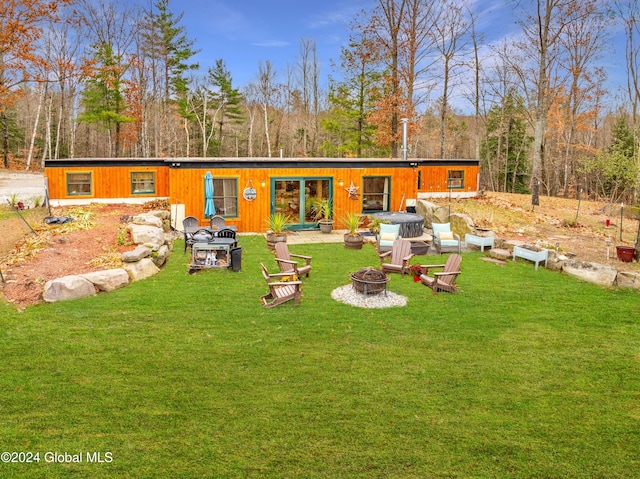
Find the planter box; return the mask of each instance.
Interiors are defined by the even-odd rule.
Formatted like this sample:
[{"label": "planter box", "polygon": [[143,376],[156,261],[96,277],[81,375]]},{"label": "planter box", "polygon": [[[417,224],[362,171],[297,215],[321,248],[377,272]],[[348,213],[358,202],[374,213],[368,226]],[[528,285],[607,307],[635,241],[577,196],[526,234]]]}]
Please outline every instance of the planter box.
[{"label": "planter box", "polygon": [[480,247],[483,252],[485,247],[489,247],[493,248],[494,244],[494,236],[480,236],[467,233],[465,236],[465,242],[467,245],[471,244]]},{"label": "planter box", "polygon": [[515,246],[513,250],[513,260],[515,261],[516,257],[518,257],[532,261],[535,263],[535,269],[537,270],[540,262],[544,261],[545,268],[547,266],[548,256],[548,249],[532,249],[525,247]]}]

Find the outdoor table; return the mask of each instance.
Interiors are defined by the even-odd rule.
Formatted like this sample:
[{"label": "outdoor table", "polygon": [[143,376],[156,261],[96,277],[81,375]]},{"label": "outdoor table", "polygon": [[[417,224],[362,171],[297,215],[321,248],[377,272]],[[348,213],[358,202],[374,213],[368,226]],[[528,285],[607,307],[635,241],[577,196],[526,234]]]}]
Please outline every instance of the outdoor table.
[{"label": "outdoor table", "polygon": [[396,224],[400,225],[399,235],[403,238],[412,238],[421,236],[423,234],[424,218],[418,214],[402,212],[379,212],[371,214],[373,217],[391,224]]},{"label": "outdoor table", "polygon": [[[237,240],[234,238],[215,237],[207,242],[197,242],[192,245],[192,258],[190,266],[190,270],[214,268],[226,268],[231,267],[231,257],[230,253],[232,248],[237,244]],[[210,263],[206,260],[211,257],[206,253],[215,251],[224,251],[226,260],[223,264],[220,260],[217,264]],[[204,253],[204,258],[201,257],[201,253]]]}]

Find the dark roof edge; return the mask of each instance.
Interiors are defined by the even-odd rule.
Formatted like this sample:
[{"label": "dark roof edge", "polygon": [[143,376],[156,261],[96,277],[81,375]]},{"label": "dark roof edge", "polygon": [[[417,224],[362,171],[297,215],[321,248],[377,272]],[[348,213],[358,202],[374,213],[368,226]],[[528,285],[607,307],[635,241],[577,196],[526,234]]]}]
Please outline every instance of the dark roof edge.
[{"label": "dark roof edge", "polygon": [[329,158],[243,158],[226,157],[228,158],[92,158],[54,159],[45,161],[45,168],[53,168],[79,166],[160,166],[167,165],[173,168],[268,168],[313,167],[350,168],[362,166],[391,167],[436,166],[475,166],[479,164],[479,159],[409,159],[405,160],[384,158],[351,158],[347,159]]}]

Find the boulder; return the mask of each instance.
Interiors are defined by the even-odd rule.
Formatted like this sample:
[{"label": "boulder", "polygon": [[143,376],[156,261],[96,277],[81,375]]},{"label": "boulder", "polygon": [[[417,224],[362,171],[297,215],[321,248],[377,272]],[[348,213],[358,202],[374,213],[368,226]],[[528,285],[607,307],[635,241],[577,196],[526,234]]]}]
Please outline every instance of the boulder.
[{"label": "boulder", "polygon": [[502,261],[506,261],[512,257],[512,253],[508,250],[500,248],[493,248],[487,251],[486,250],[486,255],[491,258]]},{"label": "boulder", "polygon": [[475,234],[475,224],[471,218],[467,214],[463,214],[453,213],[449,218],[451,225],[452,231],[460,236],[463,241],[466,233]]},{"label": "boulder", "polygon": [[424,218],[424,226],[430,229],[433,221],[434,212],[438,207],[437,205],[428,201],[419,198],[416,202],[416,213]]},{"label": "boulder", "polygon": [[618,287],[623,288],[636,289],[640,289],[640,273],[636,272],[628,271],[619,271],[616,278],[616,283]]},{"label": "boulder", "polygon": [[78,275],[70,275],[45,282],[43,297],[46,302],[52,302],[76,299],[96,295],[96,288],[92,282]]},{"label": "boulder", "polygon": [[142,244],[151,243],[158,246],[164,243],[164,233],[162,229],[158,227],[146,225],[138,225],[130,223],[127,228],[131,234],[132,240],[135,244]]},{"label": "boulder", "polygon": [[101,291],[108,292],[113,291],[129,284],[129,274],[122,268],[114,268],[116,269],[104,270],[79,275],[89,281]]},{"label": "boulder", "polygon": [[132,223],[138,225],[154,226],[158,228],[162,228],[162,219],[156,216],[148,214],[141,214],[133,217],[131,220]]},{"label": "boulder", "polygon": [[135,263],[125,263],[123,267],[128,274],[131,281],[138,281],[152,276],[156,274],[160,271],[158,267],[154,264],[151,258],[144,258],[140,261]]},{"label": "boulder", "polygon": [[578,278],[582,280],[604,286],[613,286],[617,275],[617,270],[613,267],[591,262],[585,262],[568,258],[564,263],[562,271],[567,274]]},{"label": "boulder", "polygon": [[166,262],[170,253],[169,247],[166,245],[162,245],[158,250],[158,251],[153,253],[152,259],[155,265],[160,269]]},{"label": "boulder", "polygon": [[170,219],[170,211],[168,210],[153,210],[146,213],[148,215],[155,216],[162,220],[166,220]]},{"label": "boulder", "polygon": [[133,263],[139,261],[144,258],[150,256],[152,252],[152,248],[146,246],[140,245],[135,248],[134,250],[125,252],[122,255],[122,261],[126,263]]},{"label": "boulder", "polygon": [[[449,222],[450,214],[450,209],[447,207],[438,206],[437,208],[433,210],[432,219],[431,217],[431,222],[440,223],[445,223]],[[429,228],[432,226],[429,224]]]}]

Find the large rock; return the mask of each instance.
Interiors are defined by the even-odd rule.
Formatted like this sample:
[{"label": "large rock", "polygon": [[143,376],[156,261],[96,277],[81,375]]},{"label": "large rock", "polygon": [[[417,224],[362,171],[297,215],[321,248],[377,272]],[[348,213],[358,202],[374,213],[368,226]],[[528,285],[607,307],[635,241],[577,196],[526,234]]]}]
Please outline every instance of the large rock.
[{"label": "large rock", "polygon": [[158,250],[158,251],[154,253],[152,259],[155,265],[159,268],[163,267],[167,260],[170,252],[168,245],[162,245]]},{"label": "large rock", "polygon": [[105,270],[87,273],[80,276],[88,280],[101,291],[108,292],[113,291],[129,284],[129,276],[125,269],[121,268],[114,268],[116,269]]},{"label": "large rock", "polygon": [[471,234],[475,234],[475,224],[471,218],[467,214],[462,214],[454,213],[449,217],[452,231],[460,236],[461,240],[464,241],[464,237],[467,233]]},{"label": "large rock", "polygon": [[585,281],[608,287],[613,285],[616,279],[617,271],[615,268],[597,263],[589,262],[585,262],[573,259],[564,261],[563,272],[570,275]]},{"label": "large rock", "polygon": [[134,250],[125,252],[122,255],[122,261],[126,263],[133,263],[139,261],[144,258],[150,256],[152,252],[152,248],[146,246],[140,245],[135,248]]},{"label": "large rock", "polygon": [[158,267],[154,264],[151,258],[145,258],[140,261],[135,263],[125,263],[123,267],[128,274],[131,281],[138,281],[152,276],[156,274],[160,271]]},{"label": "large rock", "polygon": [[46,302],[52,302],[76,299],[96,295],[96,288],[92,282],[78,275],[67,276],[48,281],[45,284],[43,297]]},{"label": "large rock", "polygon": [[146,213],[148,215],[156,216],[162,220],[166,220],[170,219],[170,211],[168,210],[153,210]]},{"label": "large rock", "polygon": [[131,222],[136,225],[141,225],[154,226],[158,228],[162,228],[162,219],[157,216],[148,214],[141,214],[133,217]]},{"label": "large rock", "polygon": [[437,205],[428,201],[419,198],[416,202],[416,213],[424,218],[424,226],[430,229],[433,221],[434,212],[438,207]]},{"label": "large rock", "polygon": [[616,282],[617,286],[621,288],[640,289],[640,273],[629,271],[621,271],[617,273]]},{"label": "large rock", "polygon": [[165,240],[163,230],[158,227],[146,225],[137,225],[132,223],[128,225],[128,229],[131,234],[132,240],[135,244],[143,244],[150,243],[159,246],[163,244]]}]

